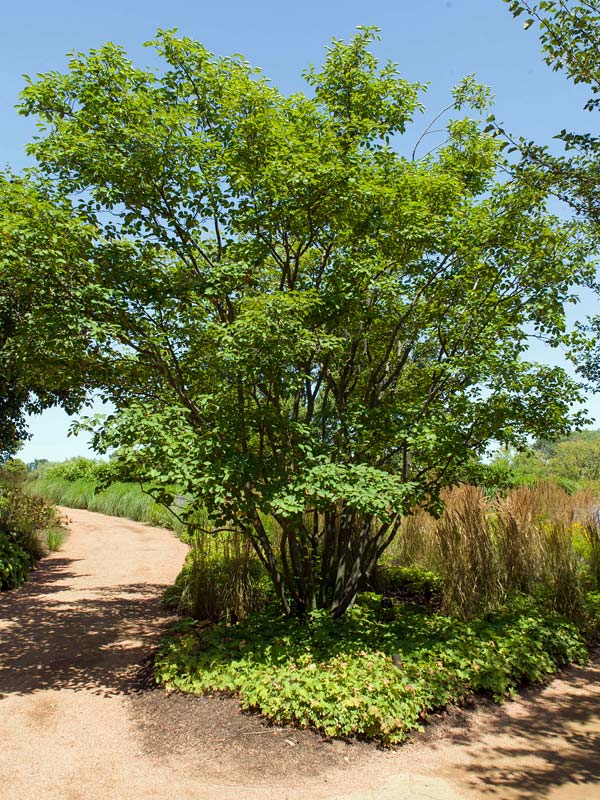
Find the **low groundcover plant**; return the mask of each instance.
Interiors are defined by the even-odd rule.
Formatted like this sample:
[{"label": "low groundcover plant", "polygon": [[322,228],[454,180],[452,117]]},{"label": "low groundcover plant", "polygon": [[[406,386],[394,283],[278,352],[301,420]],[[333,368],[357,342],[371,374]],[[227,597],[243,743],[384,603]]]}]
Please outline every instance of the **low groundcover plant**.
[{"label": "low groundcover plant", "polygon": [[433,711],[461,701],[476,692],[488,692],[499,703],[524,682],[541,682],[562,664],[586,660],[585,640],[577,626],[555,613],[541,610],[531,599],[517,598],[499,612],[465,622],[405,604],[394,607],[393,621],[381,621],[381,596],[368,593],[339,621],[322,611],[313,612],[304,620],[285,619],[271,609],[252,616],[232,627],[222,623],[207,629],[193,620],[183,620],[172,629],[156,657],[156,679],[170,688],[196,693],[222,692],[238,696],[244,709],[256,710],[271,720],[314,728],[329,736],[373,738],[384,744],[399,743]]}]

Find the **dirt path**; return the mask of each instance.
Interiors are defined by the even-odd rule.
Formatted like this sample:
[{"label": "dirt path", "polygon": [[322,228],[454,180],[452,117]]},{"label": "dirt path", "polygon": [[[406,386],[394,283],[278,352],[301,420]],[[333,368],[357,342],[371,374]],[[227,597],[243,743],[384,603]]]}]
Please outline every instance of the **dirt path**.
[{"label": "dirt path", "polygon": [[235,700],[200,698],[137,690],[140,665],[155,644],[166,621],[160,606],[160,595],[180,569],[186,548],[170,532],[84,511],[68,510],[73,529],[61,551],[45,559],[26,586],[0,597],[0,796],[16,800],[144,800],[173,797],[179,800],[434,800],[485,798],[492,800],[597,800],[600,796],[600,658],[586,668],[570,670],[540,693],[532,691],[506,707],[456,711],[430,726],[426,735],[397,751],[387,753],[369,745],[325,741],[310,732],[270,727],[255,717],[240,714]]}]

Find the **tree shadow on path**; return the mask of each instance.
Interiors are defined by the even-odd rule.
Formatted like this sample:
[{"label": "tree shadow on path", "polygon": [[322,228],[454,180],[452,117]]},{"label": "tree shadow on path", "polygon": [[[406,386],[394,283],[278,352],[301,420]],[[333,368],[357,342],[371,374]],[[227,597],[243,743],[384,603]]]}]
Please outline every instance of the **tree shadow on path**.
[{"label": "tree shadow on path", "polygon": [[76,569],[77,559],[55,557],[44,560],[23,588],[0,596],[0,696],[11,693],[24,694],[50,689],[88,690],[105,696],[128,693],[133,690],[133,678],[160,635],[161,595],[166,586],[152,583],[138,583],[78,589],[77,580],[88,577]]},{"label": "tree shadow on path", "polygon": [[[600,796],[600,659],[596,653],[587,667],[570,668],[542,691],[539,687],[527,689],[518,700],[505,706],[470,712],[457,712],[455,724],[444,728],[444,740],[438,745],[449,756],[453,753],[460,765],[464,763],[469,784],[479,796],[507,800],[538,800],[552,796],[590,800]],[[563,787],[564,793],[556,794]]]}]

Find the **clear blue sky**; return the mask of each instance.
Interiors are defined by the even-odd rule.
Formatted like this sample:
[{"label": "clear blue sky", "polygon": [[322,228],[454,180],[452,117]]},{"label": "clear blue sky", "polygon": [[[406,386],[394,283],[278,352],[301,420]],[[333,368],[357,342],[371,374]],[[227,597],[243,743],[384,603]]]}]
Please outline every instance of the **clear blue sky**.
[{"label": "clear blue sky", "polygon": [[[30,0],[26,3],[2,3],[0,22],[4,34],[0,58],[0,102],[2,149],[0,161],[19,169],[27,163],[23,148],[34,132],[34,122],[18,117],[13,107],[24,84],[22,75],[64,69],[68,51],[85,51],[109,40],[121,44],[135,61],[144,65],[153,63],[153,53],[141,45],[159,28],[177,27],[181,33],[199,40],[217,54],[242,53],[285,92],[302,88],[301,72],[311,63],[321,63],[325,46],[332,37],[349,38],[357,25],[374,24],[383,30],[378,56],[395,60],[407,78],[432,84],[424,100],[432,114],[447,104],[450,87],[467,74],[475,73],[481,81],[491,86],[496,96],[495,116],[518,134],[546,143],[563,127],[590,131],[595,117],[581,110],[586,95],[543,64],[536,35],[513,20],[505,4],[497,0],[373,0],[368,3],[351,0],[310,0],[292,5],[275,0],[215,2],[172,0],[106,0],[102,3]],[[41,456],[55,460],[86,452],[85,439],[65,439],[69,420],[61,411],[53,410],[31,421],[33,437],[20,454],[26,461]],[[590,298],[576,308],[573,316],[583,318],[594,310]],[[588,406],[591,413],[600,420],[600,399],[591,397]],[[534,357],[561,364],[561,355],[538,352]]]}]

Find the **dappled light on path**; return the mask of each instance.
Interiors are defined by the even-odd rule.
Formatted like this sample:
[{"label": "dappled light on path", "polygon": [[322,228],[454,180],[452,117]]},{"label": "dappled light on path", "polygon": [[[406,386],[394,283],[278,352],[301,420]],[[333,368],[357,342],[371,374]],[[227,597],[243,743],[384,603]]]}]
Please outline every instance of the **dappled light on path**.
[{"label": "dappled light on path", "polygon": [[[104,695],[129,692],[132,677],[157,640],[165,614],[161,607],[161,594],[174,578],[186,552],[185,546],[169,533],[124,521],[125,533],[94,526],[94,514],[88,514],[86,527],[78,531],[75,541],[68,539],[62,551],[45,558],[34,572],[30,581],[18,590],[0,597],[0,694],[22,694],[51,689],[85,690]],[[156,538],[162,538],[171,554],[162,568],[156,547]],[[156,576],[154,580],[140,580],[152,571]],[[87,558],[78,557],[81,546]]]},{"label": "dappled light on path", "polygon": [[39,592],[22,594],[9,610],[0,608],[2,619],[0,630],[4,630],[0,660],[0,693],[15,692],[20,694],[54,688],[83,689],[105,695],[130,691],[132,675],[148,653],[149,643],[153,641],[159,608],[160,593],[166,587],[147,584],[132,584],[94,589],[89,596],[70,603],[59,587],[46,584],[46,597],[42,600]]}]

